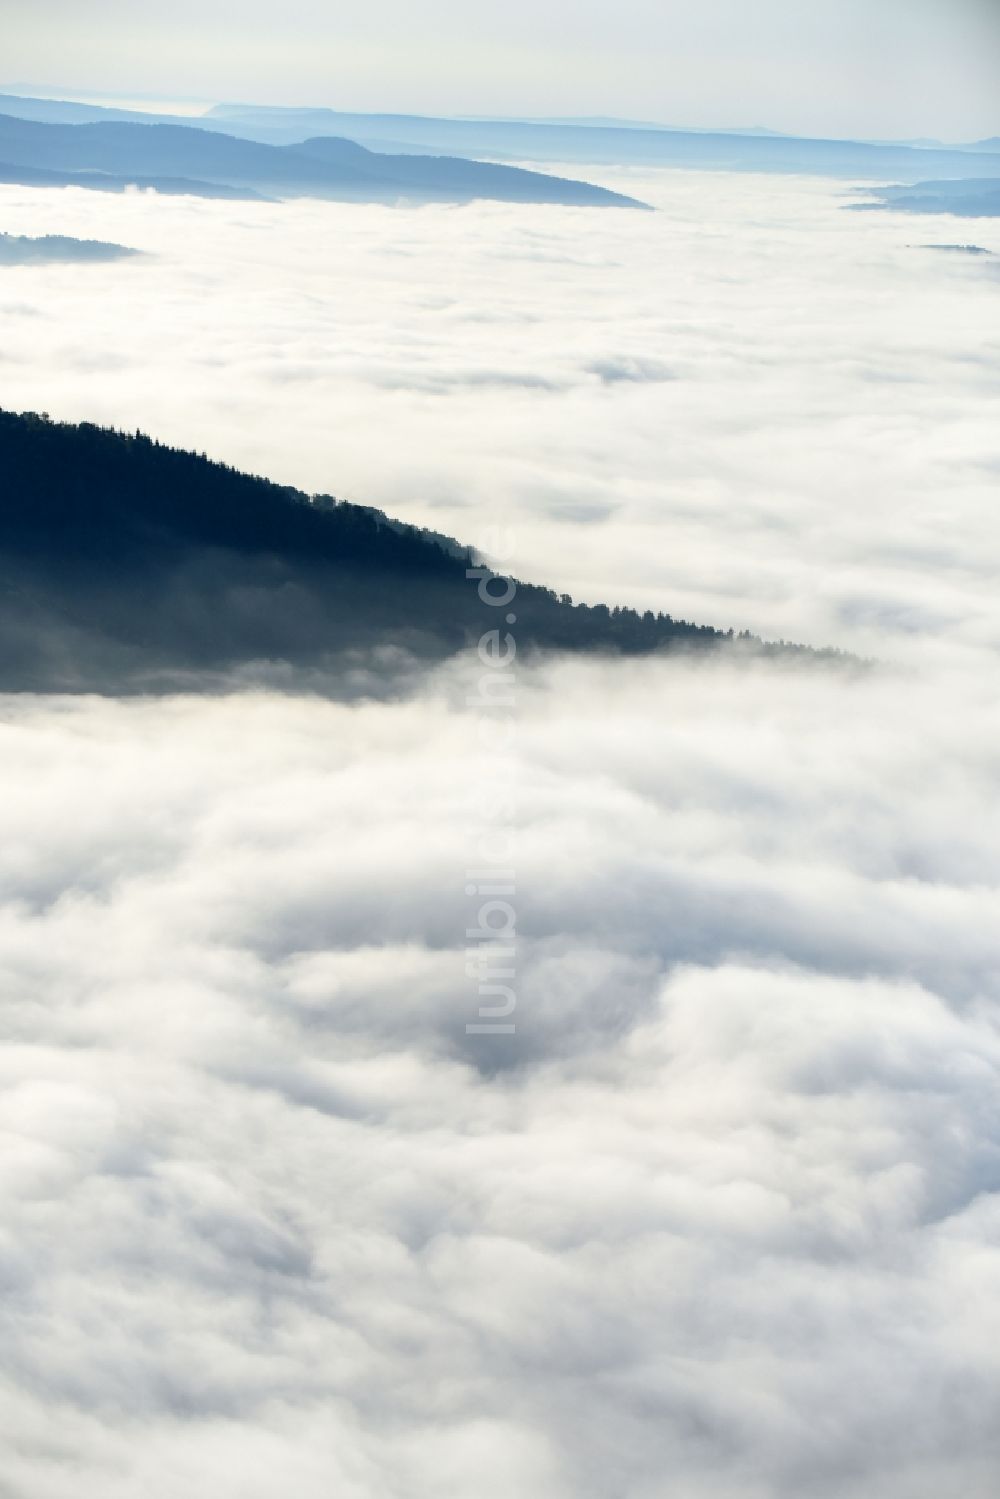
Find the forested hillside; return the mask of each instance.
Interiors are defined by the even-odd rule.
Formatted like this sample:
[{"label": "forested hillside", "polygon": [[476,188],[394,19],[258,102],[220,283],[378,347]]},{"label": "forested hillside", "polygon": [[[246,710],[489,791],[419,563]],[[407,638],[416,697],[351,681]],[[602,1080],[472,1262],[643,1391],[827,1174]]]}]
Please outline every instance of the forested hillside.
[{"label": "forested hillside", "polygon": [[[476,559],[458,544],[395,521],[370,508],[305,494],[136,434],[51,422],[45,415],[0,413],[0,688],[90,688],[132,690],[275,663],[316,672],[335,671],[348,654],[393,646],[424,660],[440,659],[473,643],[488,629],[507,628],[506,610],[486,605],[465,570]],[[649,612],[578,604],[543,587],[517,583],[515,601],[517,649],[643,653],[670,648],[713,648],[727,642],[733,634]],[[767,651],[796,648],[756,644]]]}]

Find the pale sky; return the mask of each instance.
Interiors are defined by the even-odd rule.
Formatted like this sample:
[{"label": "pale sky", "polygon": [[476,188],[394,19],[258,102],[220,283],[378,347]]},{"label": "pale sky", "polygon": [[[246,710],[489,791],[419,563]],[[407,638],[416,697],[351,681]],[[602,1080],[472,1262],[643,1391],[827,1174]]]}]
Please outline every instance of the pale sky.
[{"label": "pale sky", "polygon": [[322,104],[349,109],[465,114],[617,115],[675,124],[767,127],[804,133],[902,138],[928,135],[956,141],[1000,133],[1000,3],[996,0],[563,0],[365,0],[152,0],[0,0],[0,85],[56,86],[76,95],[94,91],[293,104]]}]

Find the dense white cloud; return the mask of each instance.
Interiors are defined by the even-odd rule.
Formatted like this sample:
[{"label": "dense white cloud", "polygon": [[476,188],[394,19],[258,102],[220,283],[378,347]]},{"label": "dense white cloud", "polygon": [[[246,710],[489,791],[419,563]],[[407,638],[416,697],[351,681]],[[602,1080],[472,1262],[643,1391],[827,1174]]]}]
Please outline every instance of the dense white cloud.
[{"label": "dense white cloud", "polygon": [[[4,276],[0,401],[143,428],[314,489],[332,489],[478,540],[498,520],[514,526],[522,569],[561,588],[870,651],[897,663],[869,673],[720,661],[520,664],[516,746],[504,750],[467,705],[471,664],[442,668],[389,702],[334,702],[276,691],[158,701],[6,697],[0,704],[0,985],[8,1043],[0,1057],[0,1280],[5,1296],[0,1487],[45,1499],[213,1492],[223,1499],[323,1498],[786,1499],[993,1499],[997,1478],[1000,973],[995,569],[994,274],[987,264],[913,248],[956,236],[938,223],[845,213],[827,184],[671,174],[640,185],[664,205],[660,214],[219,205],[2,190],[5,229],[101,235],[156,252],[128,268],[50,268]],[[464,892],[495,775],[514,785],[519,952],[515,1035],[467,1036],[478,1002],[463,950],[476,902]]]},{"label": "dense white cloud", "polygon": [[998,1110],[996,708],[984,683],[643,662],[631,668],[578,663],[522,672],[514,770],[520,943],[516,1037],[465,1037],[477,1000],[462,958],[479,779],[478,718],[463,707],[469,668],[449,668],[402,703],[349,705],[264,694],[155,702],[6,699],[0,745],[4,783],[0,952],[9,1043],[3,1058],[6,1477],[14,1492],[172,1495],[192,1486],[243,1499],[292,1483],[301,1495],[607,1495],[735,1495],[993,1493],[996,1471]]}]

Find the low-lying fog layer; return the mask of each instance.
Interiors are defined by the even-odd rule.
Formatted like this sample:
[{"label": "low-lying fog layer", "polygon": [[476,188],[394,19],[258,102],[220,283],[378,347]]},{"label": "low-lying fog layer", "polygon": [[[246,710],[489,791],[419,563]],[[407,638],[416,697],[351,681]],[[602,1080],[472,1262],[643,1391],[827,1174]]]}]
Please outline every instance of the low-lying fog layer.
[{"label": "low-lying fog layer", "polygon": [[[287,1488],[303,1499],[668,1496],[990,1496],[998,1468],[1000,1103],[997,703],[991,684],[972,673],[931,681],[647,661],[627,666],[573,663],[519,674],[516,748],[465,703],[469,668],[450,669],[401,704],[346,706],[277,695],[151,702],[14,698],[3,701],[0,965],[9,1042],[2,1061],[5,1476],[13,1494],[165,1499],[189,1492],[266,1499]],[[497,776],[509,785],[520,932],[515,1036],[466,1036],[478,1002],[463,948],[478,905],[465,894],[466,871],[482,865]]]},{"label": "low-lying fog layer", "polygon": [[[641,177],[602,171],[589,176],[657,204],[656,214],[492,205],[411,210],[301,202],[267,206],[0,188],[0,226],[13,233],[61,233],[115,240],[153,254],[115,269],[20,271],[0,279],[0,404],[136,427],[286,482],[367,502],[476,543],[487,521],[503,519],[516,529],[516,564],[533,579],[586,598],[673,610],[701,621],[881,654],[892,634],[900,651],[923,629],[998,643],[993,597],[1000,545],[993,520],[1000,459],[994,410],[1000,389],[1000,279],[989,258],[940,256],[922,246],[956,240],[952,220],[841,211],[863,196],[824,181],[673,172]],[[976,242],[1000,250],[1000,228],[982,223]]]},{"label": "low-lying fog layer", "polygon": [[[995,1499],[1000,1371],[1000,1007],[996,485],[997,279],[988,261],[916,248],[955,235],[934,222],[841,212],[839,188],[811,182],[668,175],[614,182],[660,203],[658,215],[496,208],[400,211],[303,204],[255,207],[2,190],[3,229],[111,238],[154,253],[133,266],[14,272],[1,281],[0,403],[143,428],[311,489],[329,489],[481,542],[497,520],[514,527],[521,570],[556,587],[875,654],[891,664],[869,673],[682,661],[516,663],[516,740],[501,713],[467,706],[480,667],[465,661],[420,680],[402,701],[338,703],[276,692],[153,701],[6,697],[0,714],[0,973],[7,1030],[0,1123],[3,1480],[12,1496],[352,1499]],[[516,1032],[467,1035],[481,999],[465,953],[487,855],[514,869]]]}]

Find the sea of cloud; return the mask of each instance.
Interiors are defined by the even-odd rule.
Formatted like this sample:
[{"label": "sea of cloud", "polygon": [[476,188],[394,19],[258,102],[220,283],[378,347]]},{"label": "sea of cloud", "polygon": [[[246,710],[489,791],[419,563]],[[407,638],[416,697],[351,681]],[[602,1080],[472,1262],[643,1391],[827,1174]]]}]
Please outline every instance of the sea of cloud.
[{"label": "sea of cloud", "polygon": [[143,429],[285,482],[366,502],[476,542],[488,518],[514,528],[521,573],[582,598],[668,609],[702,621],[880,652],[891,634],[902,649],[916,632],[960,634],[974,644],[998,644],[992,595],[1000,557],[1000,535],[991,523],[1000,472],[994,407],[1000,390],[999,261],[921,248],[970,238],[1000,253],[1000,228],[992,223],[844,211],[866,196],[844,184],[808,179],[668,172],[652,177],[602,174],[600,179],[656,204],[656,213],[500,205],[406,209],[303,202],[274,205],[0,188],[0,227],[12,233],[65,233],[116,241],[151,252],[146,260],[108,267],[19,269],[0,280],[0,405]]},{"label": "sea of cloud", "polygon": [[[141,700],[0,698],[0,988],[6,1043],[0,1055],[0,1495],[31,1499],[301,1496],[305,1499],[940,1499],[994,1499],[1000,1474],[1000,931],[1000,799],[996,489],[997,278],[988,260],[915,248],[967,238],[951,223],[842,212],[843,190],[825,183],[667,174],[633,183],[660,213],[227,205],[3,189],[2,229],[110,238],[154,252],[138,265],[17,271],[1,281],[0,403],[141,427],[282,479],[368,501],[476,541],[497,521],[513,528],[521,571],[571,591],[873,653],[884,663],[865,672],[734,661],[517,662],[515,737],[470,701],[481,666],[461,660],[418,679],[392,701],[333,702],[290,690]],[[502,782],[519,928],[514,1035],[468,1035],[479,1001],[466,965],[467,871],[482,864]]]}]

